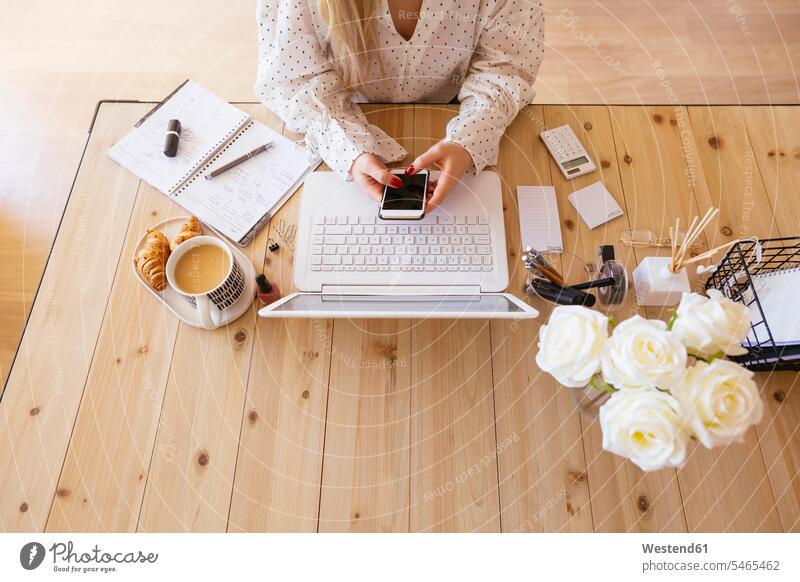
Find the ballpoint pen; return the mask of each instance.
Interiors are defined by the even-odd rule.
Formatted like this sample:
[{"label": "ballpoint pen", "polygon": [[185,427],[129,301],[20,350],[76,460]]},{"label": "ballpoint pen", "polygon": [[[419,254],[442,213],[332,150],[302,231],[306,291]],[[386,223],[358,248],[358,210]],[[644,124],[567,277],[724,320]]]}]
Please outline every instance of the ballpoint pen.
[{"label": "ballpoint pen", "polygon": [[260,146],[213,171],[205,175],[206,180],[219,175],[249,159],[267,150],[272,145],[272,141]]},{"label": "ballpoint pen", "polygon": [[555,284],[563,287],[565,284],[563,277],[555,269],[540,253],[531,247],[525,247],[525,255],[523,255],[523,262],[532,266],[545,277]]}]

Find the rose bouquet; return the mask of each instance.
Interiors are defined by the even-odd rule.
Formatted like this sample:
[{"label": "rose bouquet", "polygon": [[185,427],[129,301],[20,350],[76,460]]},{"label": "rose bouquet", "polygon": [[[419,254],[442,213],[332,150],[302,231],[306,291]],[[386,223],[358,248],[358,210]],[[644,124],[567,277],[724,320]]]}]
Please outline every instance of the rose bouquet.
[{"label": "rose bouquet", "polygon": [[684,464],[688,443],[694,439],[709,449],[741,441],[749,427],[760,422],[764,408],[751,371],[723,357],[747,353],[741,346],[750,328],[750,314],[746,307],[725,297],[718,291],[710,289],[707,296],[685,293],[670,323],[634,316],[615,326],[604,314],[579,306],[560,306],[555,308],[546,325],[541,327],[536,361],[539,367],[565,386],[575,388],[590,386],[596,390],[610,392],[610,398],[600,406],[599,413],[604,449],[629,459],[646,472]]}]

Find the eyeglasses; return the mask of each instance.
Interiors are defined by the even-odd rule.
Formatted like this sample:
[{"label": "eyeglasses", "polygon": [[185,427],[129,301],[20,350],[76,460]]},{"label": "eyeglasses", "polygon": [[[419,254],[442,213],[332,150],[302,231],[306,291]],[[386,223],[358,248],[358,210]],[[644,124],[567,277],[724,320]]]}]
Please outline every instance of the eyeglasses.
[{"label": "eyeglasses", "polygon": [[[651,231],[647,229],[628,229],[622,232],[620,240],[624,245],[631,247],[672,247],[672,240],[670,236],[662,237],[658,237]],[[685,237],[686,233],[680,230],[674,243],[679,246]],[[690,250],[697,250],[701,247],[699,242],[696,242],[689,246]]]}]

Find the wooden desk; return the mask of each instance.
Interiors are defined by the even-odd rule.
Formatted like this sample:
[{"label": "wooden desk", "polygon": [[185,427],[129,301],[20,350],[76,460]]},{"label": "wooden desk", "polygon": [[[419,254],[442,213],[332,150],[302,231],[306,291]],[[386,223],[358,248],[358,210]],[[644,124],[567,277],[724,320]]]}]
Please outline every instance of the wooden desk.
[{"label": "wooden desk", "polygon": [[[569,391],[536,369],[533,358],[539,321],[526,323],[462,321],[269,321],[256,319],[255,310],[228,327],[211,333],[180,325],[134,279],[130,266],[133,244],[147,226],[184,211],[108,159],[105,152],[149,106],[107,102],[100,106],[59,232],[0,404],[0,529],[7,531],[328,531],[761,531],[800,530],[800,398],[794,389],[797,374],[761,375],[767,411],[763,424],[749,432],[745,444],[711,452],[695,445],[683,470],[643,474],[631,464],[602,451],[598,423],[576,413]],[[719,223],[704,242],[711,246],[741,235],[771,236],[797,234],[800,214],[800,118],[794,107],[532,107],[523,112],[506,134],[497,168],[503,179],[512,292],[519,295],[525,275],[520,268],[515,186],[522,184],[556,184],[566,248],[561,267],[573,281],[585,277],[583,261],[591,262],[599,243],[616,242],[629,223],[662,234],[679,214],[683,222],[713,204],[722,207]],[[371,120],[402,140],[413,157],[441,136],[453,106],[369,106]],[[538,139],[538,131],[570,122],[600,167],[597,173],[566,183]],[[601,178],[626,211],[625,217],[589,232],[566,200],[567,193]],[[291,290],[292,252],[286,244],[275,254],[265,250],[279,219],[295,221],[300,195],[294,197],[249,247],[250,258],[286,291]],[[631,269],[649,250],[617,246],[618,255]],[[283,125],[260,106],[243,106],[278,129]],[[630,302],[615,316],[621,319],[635,311]]]}]

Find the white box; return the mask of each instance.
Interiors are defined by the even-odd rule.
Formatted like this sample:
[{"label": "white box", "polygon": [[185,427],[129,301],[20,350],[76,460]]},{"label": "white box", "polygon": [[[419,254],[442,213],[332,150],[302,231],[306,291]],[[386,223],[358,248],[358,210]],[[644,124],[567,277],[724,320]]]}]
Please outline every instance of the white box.
[{"label": "white box", "polygon": [[682,269],[676,273],[672,273],[669,269],[670,257],[645,257],[633,272],[634,285],[638,304],[644,306],[672,306],[679,303],[684,292],[691,292],[690,285],[686,269]]}]

